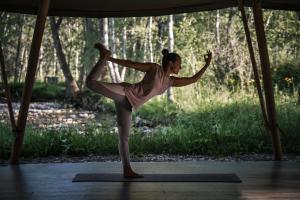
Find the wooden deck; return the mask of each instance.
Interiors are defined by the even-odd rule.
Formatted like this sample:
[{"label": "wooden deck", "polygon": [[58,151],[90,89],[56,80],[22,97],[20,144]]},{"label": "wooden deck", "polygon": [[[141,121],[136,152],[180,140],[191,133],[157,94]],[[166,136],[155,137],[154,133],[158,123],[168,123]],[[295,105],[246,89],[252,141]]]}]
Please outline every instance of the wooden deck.
[{"label": "wooden deck", "polygon": [[149,182],[145,183],[139,182],[122,183],[118,182],[71,182],[76,173],[121,173],[121,163],[117,162],[99,162],[77,163],[49,164],[25,164],[17,166],[0,166],[0,200],[35,199],[41,200],[52,199],[80,200],[91,199],[104,200],[108,199],[137,200],[154,200],[215,199],[226,199],[230,200],[237,199],[300,199],[300,162],[290,162],[288,161],[276,162],[265,161],[261,162],[231,162],[209,161],[202,161],[200,162],[148,162],[132,163],[135,170],[141,173],[208,173],[236,173],[241,179],[243,183],[208,183],[204,182],[190,183],[153,183]]}]

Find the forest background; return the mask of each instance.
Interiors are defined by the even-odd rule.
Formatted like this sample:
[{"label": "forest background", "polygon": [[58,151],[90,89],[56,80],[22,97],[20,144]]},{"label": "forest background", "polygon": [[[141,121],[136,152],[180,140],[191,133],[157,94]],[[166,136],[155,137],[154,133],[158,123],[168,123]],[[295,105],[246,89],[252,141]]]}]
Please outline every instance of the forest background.
[{"label": "forest background", "polygon": [[[133,119],[141,118],[149,122],[155,129],[149,134],[142,134],[140,129],[133,127],[131,141],[131,149],[135,154],[142,153],[211,154],[222,155],[245,153],[268,153],[272,151],[270,137],[266,135],[261,116],[249,54],[242,22],[238,9],[232,8],[213,11],[150,17],[113,18],[73,18],[49,17],[47,21],[41,49],[36,78],[37,81],[33,96],[33,100],[70,101],[79,93],[82,97],[95,95],[85,88],[85,78],[99,57],[99,53],[92,46],[100,41],[110,49],[115,57],[141,62],[152,62],[161,63],[161,50],[165,48],[178,53],[182,58],[183,68],[178,76],[191,76],[204,65],[203,55],[210,49],[213,53],[213,62],[199,82],[183,88],[172,88],[164,95],[155,98],[134,114]],[[264,23],[273,75],[276,105],[278,111],[279,125],[283,131],[282,138],[285,153],[299,154],[300,150],[299,130],[300,126],[300,53],[300,13],[286,11],[264,10]],[[48,145],[50,130],[39,130],[29,126],[26,131],[24,155],[44,156],[66,154],[117,154],[117,136],[109,134],[115,122],[109,122],[108,126],[97,127],[97,123],[91,124],[83,131],[87,134],[78,134],[78,127],[71,127],[54,131],[61,133],[52,135],[52,143]],[[4,54],[6,67],[14,101],[20,100],[26,69],[35,20],[35,16],[2,12],[0,20],[0,36]],[[143,77],[143,73],[127,68],[108,63],[107,70],[101,79],[110,82],[138,82]],[[12,139],[7,123],[1,121],[0,148],[2,157],[8,158]],[[113,102],[96,95],[95,102],[84,100],[78,103],[83,108],[95,110],[95,104],[105,105],[97,111],[114,113]],[[258,63],[258,58],[253,16],[249,8],[246,12]],[[38,140],[41,146],[36,145]],[[98,142],[102,140],[108,143]]]}]

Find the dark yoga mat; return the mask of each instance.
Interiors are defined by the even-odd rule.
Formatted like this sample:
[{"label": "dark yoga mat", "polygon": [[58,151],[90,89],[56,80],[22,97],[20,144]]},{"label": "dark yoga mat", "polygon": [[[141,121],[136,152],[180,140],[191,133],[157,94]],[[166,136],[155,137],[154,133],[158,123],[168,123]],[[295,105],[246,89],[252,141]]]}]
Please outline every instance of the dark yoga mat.
[{"label": "dark yoga mat", "polygon": [[75,179],[74,177],[73,182],[231,182],[238,183],[242,182],[239,177],[235,174],[141,174],[145,177],[143,178],[135,178],[131,179],[127,178],[123,178],[123,174],[93,174],[84,173],[80,174],[76,174]]}]

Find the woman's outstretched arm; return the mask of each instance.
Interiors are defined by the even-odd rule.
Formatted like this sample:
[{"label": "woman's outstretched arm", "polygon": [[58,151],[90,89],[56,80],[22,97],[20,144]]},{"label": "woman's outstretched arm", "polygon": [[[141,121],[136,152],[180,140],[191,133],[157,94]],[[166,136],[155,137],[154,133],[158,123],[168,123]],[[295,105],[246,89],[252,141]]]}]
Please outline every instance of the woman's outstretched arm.
[{"label": "woman's outstretched arm", "polygon": [[204,55],[204,59],[206,63],[202,69],[197,72],[194,76],[190,77],[173,77],[172,75],[173,82],[172,86],[177,87],[185,86],[196,82],[199,80],[206,70],[210,64],[212,56],[212,53],[209,51],[208,50],[206,55]]},{"label": "woman's outstretched arm", "polygon": [[126,67],[133,68],[137,70],[145,72],[149,71],[155,67],[159,66],[158,64],[154,63],[143,63],[135,62],[130,60],[118,59],[111,57],[107,60],[110,61],[119,65],[125,66]]}]

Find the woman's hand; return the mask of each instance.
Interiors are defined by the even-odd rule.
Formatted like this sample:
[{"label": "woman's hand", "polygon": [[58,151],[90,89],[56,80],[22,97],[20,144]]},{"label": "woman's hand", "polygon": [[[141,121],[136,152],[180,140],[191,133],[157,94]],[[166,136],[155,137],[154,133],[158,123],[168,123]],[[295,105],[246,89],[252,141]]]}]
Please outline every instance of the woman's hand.
[{"label": "woman's hand", "polygon": [[207,54],[204,55],[204,59],[206,63],[202,68],[202,69],[197,72],[194,76],[190,77],[170,77],[173,79],[173,83],[172,86],[177,87],[179,87],[191,84],[192,83],[194,83],[199,80],[205,71],[208,67],[211,61],[212,55],[211,50],[210,52],[208,49]]},{"label": "woman's hand", "polygon": [[206,63],[207,66],[210,64],[212,56],[212,54],[210,50],[207,50],[207,54],[204,55],[204,59]]}]

